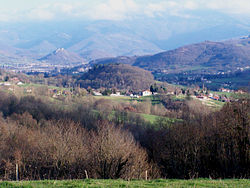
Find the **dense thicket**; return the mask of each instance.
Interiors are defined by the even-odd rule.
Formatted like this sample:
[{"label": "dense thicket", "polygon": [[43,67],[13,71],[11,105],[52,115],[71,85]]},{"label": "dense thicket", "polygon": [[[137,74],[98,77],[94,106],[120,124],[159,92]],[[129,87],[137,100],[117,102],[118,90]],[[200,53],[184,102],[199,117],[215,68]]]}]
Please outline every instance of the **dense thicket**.
[{"label": "dense thicket", "polygon": [[0,179],[15,179],[15,165],[19,165],[19,179],[53,179],[86,178],[85,169],[91,178],[113,178],[136,179],[144,178],[147,170],[149,178],[188,178],[201,177],[224,178],[250,178],[250,152],[249,148],[250,136],[250,99],[243,99],[225,105],[220,111],[210,112],[202,105],[193,101],[181,102],[175,102],[168,98],[161,99],[168,110],[166,114],[184,120],[171,124],[163,119],[159,119],[152,125],[146,123],[140,117],[116,107],[109,106],[103,101],[89,101],[66,110],[53,105],[49,102],[40,100],[33,97],[23,97],[19,99],[6,93],[1,93],[0,104],[0,110],[2,114],[0,121]]},{"label": "dense thicket", "polygon": [[212,113],[208,115],[197,114],[188,107],[185,112],[186,119],[181,123],[167,128],[156,131],[154,130],[148,131],[142,137],[141,144],[148,149],[150,158],[158,164],[164,177],[175,178],[211,177],[214,178],[231,178],[235,177],[242,178],[250,178],[250,171],[249,167],[250,163],[250,152],[249,148],[250,140],[250,100],[248,99],[225,105],[219,112]]},{"label": "dense thicket", "polygon": [[89,87],[97,89],[102,87],[107,88],[127,89],[129,90],[130,89],[134,91],[138,91],[150,88],[150,84],[151,86],[153,82],[154,84],[154,78],[152,74],[150,72],[137,67],[133,67],[129,65],[121,64],[110,64],[106,65],[99,65],[95,66],[87,73],[86,73],[78,79],[78,83],[82,87],[87,88]]}]

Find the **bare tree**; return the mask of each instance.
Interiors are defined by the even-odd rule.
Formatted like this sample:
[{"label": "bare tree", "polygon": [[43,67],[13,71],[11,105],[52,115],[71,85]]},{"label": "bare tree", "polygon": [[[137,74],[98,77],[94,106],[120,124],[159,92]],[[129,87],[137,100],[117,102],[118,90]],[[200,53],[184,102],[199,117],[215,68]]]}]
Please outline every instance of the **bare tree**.
[{"label": "bare tree", "polygon": [[91,170],[92,175],[96,178],[102,178],[106,179],[113,178],[123,178],[127,179],[138,178],[136,179],[144,178],[146,170],[149,170],[149,165],[147,162],[147,155],[145,151],[136,143],[132,135],[127,131],[125,131],[120,128],[106,122],[102,122],[99,126],[97,132],[92,132],[91,136],[90,145],[89,149],[91,154],[90,158]]}]

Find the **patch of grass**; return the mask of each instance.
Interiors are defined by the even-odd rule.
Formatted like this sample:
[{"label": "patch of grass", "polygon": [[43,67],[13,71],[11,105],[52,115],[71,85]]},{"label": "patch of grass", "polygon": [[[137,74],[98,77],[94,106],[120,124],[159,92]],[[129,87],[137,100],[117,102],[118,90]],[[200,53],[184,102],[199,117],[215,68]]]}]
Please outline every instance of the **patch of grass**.
[{"label": "patch of grass", "polygon": [[217,101],[218,100],[206,99],[202,100],[198,99],[193,96],[192,99],[194,100],[198,100],[202,102],[202,104],[203,104],[211,108],[212,109],[216,110],[216,111],[220,109],[224,106],[225,102]]},{"label": "patch of grass", "polygon": [[226,97],[230,97],[234,94],[233,93],[223,92],[218,92],[212,91],[211,93],[219,95],[225,95]]},{"label": "patch of grass", "polygon": [[46,87],[50,89],[57,89],[58,91],[62,91],[69,90],[69,88],[60,87],[49,85],[38,84],[32,83],[24,83],[23,85],[19,85],[19,87],[21,87],[28,88],[26,87],[33,88]]},{"label": "patch of grass", "polygon": [[130,99],[130,97],[126,96],[113,97],[111,96],[94,96],[95,99],[104,99],[116,101],[121,102],[129,101]]},{"label": "patch of grass", "polygon": [[28,188],[42,188],[49,187],[47,188],[58,187],[85,187],[128,187],[147,187],[145,188],[154,187],[220,187],[229,187],[245,188],[250,187],[250,180],[246,179],[231,179],[219,180],[201,179],[187,180],[165,179],[167,180],[160,179],[147,181],[143,180],[134,180],[130,181],[120,180],[98,180],[90,179],[88,180],[70,180],[56,181],[52,180],[38,181],[31,181],[9,182],[0,182],[0,187],[11,187],[15,188],[19,187]]},{"label": "patch of grass", "polygon": [[151,123],[154,123],[157,119],[158,118],[160,117],[158,116],[147,114],[140,114],[145,120]]},{"label": "patch of grass", "polygon": [[153,115],[149,114],[145,114],[137,113],[140,115],[147,121],[153,124],[154,123],[157,121],[158,121],[159,118],[163,118],[165,121],[172,122],[172,123],[176,121],[181,121],[176,119],[175,119],[162,116]]},{"label": "patch of grass", "polygon": [[172,95],[171,99],[172,98],[174,100],[184,101],[187,97],[186,95]]}]

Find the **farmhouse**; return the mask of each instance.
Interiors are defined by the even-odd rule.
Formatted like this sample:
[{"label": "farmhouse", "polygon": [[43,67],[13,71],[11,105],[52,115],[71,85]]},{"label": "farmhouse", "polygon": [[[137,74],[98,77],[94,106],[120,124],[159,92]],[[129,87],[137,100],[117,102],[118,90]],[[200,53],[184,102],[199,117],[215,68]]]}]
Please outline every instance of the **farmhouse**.
[{"label": "farmhouse", "polygon": [[151,96],[152,94],[152,92],[148,90],[146,90],[142,92],[142,96]]},{"label": "farmhouse", "polygon": [[130,94],[130,97],[133,98],[140,98],[139,95]]},{"label": "farmhouse", "polygon": [[228,93],[232,92],[232,90],[224,88],[220,88],[219,91],[224,92],[228,92]]},{"label": "farmhouse", "polygon": [[93,91],[93,94],[96,96],[101,96],[103,95],[99,92],[95,91]]},{"label": "farmhouse", "polygon": [[25,85],[20,81],[16,84],[20,86],[21,85]]},{"label": "farmhouse", "polygon": [[4,86],[11,86],[11,83],[7,82],[6,83],[5,81]]},{"label": "farmhouse", "polygon": [[117,97],[122,96],[120,92],[115,92],[117,93],[113,93],[109,96],[113,97]]}]

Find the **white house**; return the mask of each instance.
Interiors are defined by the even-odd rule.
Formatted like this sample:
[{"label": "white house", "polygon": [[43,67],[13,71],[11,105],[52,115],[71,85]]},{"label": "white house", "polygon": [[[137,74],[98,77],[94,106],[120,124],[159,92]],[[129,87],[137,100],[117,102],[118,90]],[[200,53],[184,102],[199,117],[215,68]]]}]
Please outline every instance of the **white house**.
[{"label": "white house", "polygon": [[101,96],[103,95],[99,92],[95,91],[93,91],[93,94],[96,96]]},{"label": "white house", "polygon": [[26,92],[28,93],[32,93],[32,89],[27,89]]},{"label": "white house", "polygon": [[151,96],[152,94],[152,92],[148,90],[142,92],[142,96]]},{"label": "white house", "polygon": [[132,99],[135,98],[139,98],[139,96],[137,95],[130,94],[130,96]]},{"label": "white house", "polygon": [[122,96],[120,92],[116,92],[114,95],[113,93],[109,96],[117,97]]},{"label": "white house", "polygon": [[22,82],[18,82],[17,85],[23,85],[23,83]]},{"label": "white house", "polygon": [[12,84],[8,82],[5,82],[4,85],[6,86],[10,86]]},{"label": "white house", "polygon": [[229,89],[221,88],[220,91],[222,92],[226,92],[230,93],[232,91]]},{"label": "white house", "polygon": [[212,97],[214,96],[213,93],[208,93],[210,94],[207,96]]}]

